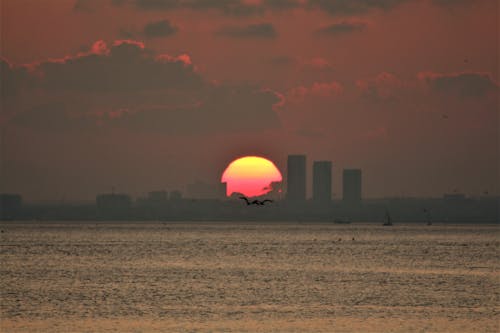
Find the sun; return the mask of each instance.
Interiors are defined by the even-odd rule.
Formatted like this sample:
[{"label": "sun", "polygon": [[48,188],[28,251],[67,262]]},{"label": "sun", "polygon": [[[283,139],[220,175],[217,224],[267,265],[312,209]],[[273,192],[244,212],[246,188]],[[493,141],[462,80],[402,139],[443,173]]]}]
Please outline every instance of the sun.
[{"label": "sun", "polygon": [[221,182],[225,182],[227,185],[226,195],[229,196],[234,193],[240,193],[249,197],[260,196],[269,193],[273,188],[273,184],[283,181],[281,173],[274,163],[266,158],[255,156],[246,156],[232,161],[227,167],[222,175]]}]

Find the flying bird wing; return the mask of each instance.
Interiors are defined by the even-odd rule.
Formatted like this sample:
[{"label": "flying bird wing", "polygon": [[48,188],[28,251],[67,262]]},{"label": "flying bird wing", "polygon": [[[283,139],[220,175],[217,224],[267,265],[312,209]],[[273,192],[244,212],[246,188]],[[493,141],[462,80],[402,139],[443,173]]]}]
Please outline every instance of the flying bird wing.
[{"label": "flying bird wing", "polygon": [[248,204],[246,205],[250,205],[250,203],[248,199],[249,198],[247,198],[243,196],[238,197],[243,200],[246,200],[244,201]]}]

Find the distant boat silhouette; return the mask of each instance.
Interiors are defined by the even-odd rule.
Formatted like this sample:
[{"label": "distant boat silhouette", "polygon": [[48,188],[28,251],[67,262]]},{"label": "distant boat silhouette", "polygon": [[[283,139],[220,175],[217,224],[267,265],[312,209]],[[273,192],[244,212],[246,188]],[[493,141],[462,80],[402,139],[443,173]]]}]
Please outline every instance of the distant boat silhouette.
[{"label": "distant boat silhouette", "polygon": [[265,205],[266,202],[272,202],[274,201],[269,199],[261,200],[257,200],[257,199],[250,201],[247,197],[241,196],[239,198],[245,201],[247,205],[258,205],[262,206]]},{"label": "distant boat silhouette", "polygon": [[392,226],[393,224],[392,219],[388,211],[386,209],[386,222],[383,223],[383,226]]}]

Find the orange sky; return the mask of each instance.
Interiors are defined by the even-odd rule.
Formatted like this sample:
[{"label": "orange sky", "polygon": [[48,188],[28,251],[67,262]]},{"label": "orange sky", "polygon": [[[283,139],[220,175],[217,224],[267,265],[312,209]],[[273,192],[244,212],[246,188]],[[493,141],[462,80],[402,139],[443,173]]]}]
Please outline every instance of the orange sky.
[{"label": "orange sky", "polygon": [[[97,192],[107,191],[112,187],[136,195],[155,189],[180,189],[197,179],[215,183],[233,157],[256,154],[269,157],[284,171],[287,154],[307,153],[310,172],[313,159],[332,160],[334,168],[334,198],[340,198],[341,168],[356,167],[363,169],[364,196],[437,196],[456,189],[475,196],[486,190],[498,194],[498,3],[493,0],[408,0],[375,2],[359,0],[353,2],[306,0],[240,2],[213,2],[212,8],[195,8],[180,0],[178,8],[152,7],[150,0],[1,0],[1,55],[6,67],[2,67],[3,100],[2,105],[2,191],[22,192],[28,200],[68,198],[92,199]],[[134,45],[113,46],[115,39],[141,41],[146,49],[138,50]],[[88,53],[95,41],[103,41],[102,54]],[[175,57],[188,54],[191,65]]]}]

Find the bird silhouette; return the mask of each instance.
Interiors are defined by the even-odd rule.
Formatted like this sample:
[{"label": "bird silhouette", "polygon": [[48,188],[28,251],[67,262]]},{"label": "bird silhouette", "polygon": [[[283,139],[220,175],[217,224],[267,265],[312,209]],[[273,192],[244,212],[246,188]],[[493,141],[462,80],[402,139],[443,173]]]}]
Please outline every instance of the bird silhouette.
[{"label": "bird silhouette", "polygon": [[257,200],[257,199],[250,201],[247,197],[241,196],[239,198],[245,201],[247,205],[258,205],[262,206],[265,205],[266,202],[272,202],[274,201],[269,199],[261,200]]}]

